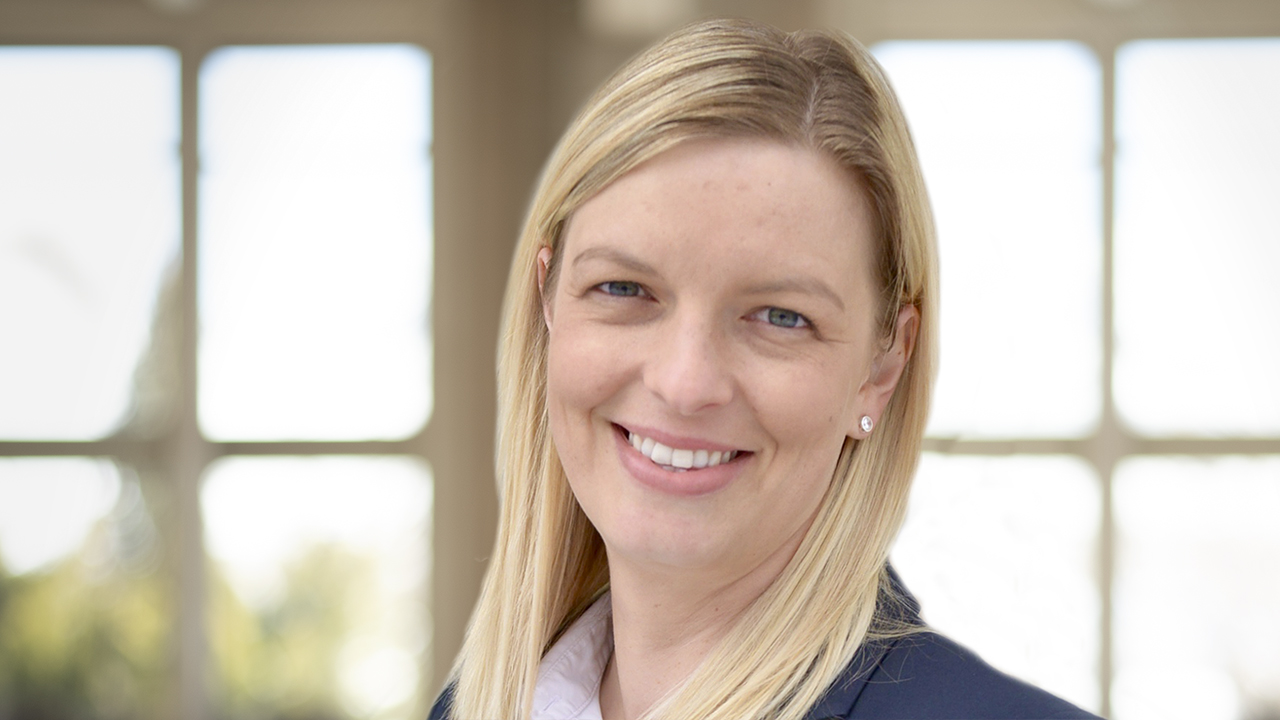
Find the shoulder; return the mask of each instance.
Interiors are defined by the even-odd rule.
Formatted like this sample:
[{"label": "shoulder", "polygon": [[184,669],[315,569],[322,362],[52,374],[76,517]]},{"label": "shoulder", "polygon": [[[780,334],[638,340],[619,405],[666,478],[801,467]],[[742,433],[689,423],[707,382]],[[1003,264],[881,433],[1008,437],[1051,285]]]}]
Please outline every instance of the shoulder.
[{"label": "shoulder", "polygon": [[434,702],[428,716],[428,720],[449,720],[454,691],[454,686],[452,682],[447,685]]},{"label": "shoulder", "polygon": [[854,662],[810,716],[814,720],[831,717],[847,720],[870,720],[884,718],[1003,720],[1097,720],[1095,716],[1059,698],[993,668],[968,649],[935,632],[923,631],[905,637],[879,644]]},{"label": "shoulder", "polygon": [[[808,715],[808,720],[896,720],[906,718],[917,720],[1099,720],[1096,716],[1046,692],[994,669],[971,651],[935,632],[923,631],[885,643],[870,643]],[[454,688],[450,683],[435,701],[427,720],[449,720]]]}]

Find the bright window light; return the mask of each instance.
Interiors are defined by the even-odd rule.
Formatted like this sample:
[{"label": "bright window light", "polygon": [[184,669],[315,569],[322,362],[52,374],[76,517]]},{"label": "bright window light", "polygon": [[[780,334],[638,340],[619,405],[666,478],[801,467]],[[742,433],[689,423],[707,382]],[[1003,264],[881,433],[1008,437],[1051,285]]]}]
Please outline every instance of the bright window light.
[{"label": "bright window light", "polygon": [[1068,42],[901,41],[880,44],[873,48],[899,95],[915,139],[937,221],[941,267],[941,365],[929,435],[951,437],[1078,437],[1089,433],[1100,415],[1101,277],[1100,71],[1096,57],[1084,45]]},{"label": "bright window light", "polygon": [[200,319],[200,426],[211,439],[395,439],[413,435],[427,420],[431,403],[430,337],[427,319],[431,260],[430,61],[421,49],[398,45],[231,47],[212,53],[201,71]]},{"label": "bright window light", "polygon": [[1142,41],[1124,45],[1117,54],[1117,181],[1115,234],[1116,312],[1115,394],[1121,418],[1138,431],[1149,435],[1274,436],[1280,433],[1280,342],[1280,212],[1280,39]]},{"label": "bright window light", "polygon": [[1117,535],[1115,606],[1115,682],[1111,696],[1116,720],[1227,720],[1274,717],[1280,709],[1280,522],[1280,457],[1136,457],[1118,465],[1114,492]]},{"label": "bright window light", "polygon": [[80,551],[95,525],[104,519],[115,507],[120,488],[119,472],[114,464],[104,460],[88,458],[0,458],[0,572],[17,576],[43,569]]},{"label": "bright window light", "polygon": [[1071,456],[1024,456],[989,457],[925,454],[913,489],[906,523],[891,555],[908,588],[920,599],[925,620],[941,632],[971,648],[996,667],[1096,712],[1100,706],[1097,669],[1100,598],[1095,571],[1096,546],[1101,504],[1098,479],[1088,464]]},{"label": "bright window light", "polygon": [[432,492],[430,470],[419,460],[402,457],[317,457],[225,458],[212,465],[205,479],[202,500],[208,551],[215,562],[210,588],[211,634],[217,681],[215,701],[227,717],[275,715],[285,706],[313,717],[412,718],[422,700],[420,683],[429,635],[426,596]]},{"label": "bright window light", "polygon": [[129,420],[135,401],[135,372],[150,342],[157,297],[180,249],[178,56],[173,50],[152,47],[0,48],[0,302],[0,439],[81,440],[105,437]]}]

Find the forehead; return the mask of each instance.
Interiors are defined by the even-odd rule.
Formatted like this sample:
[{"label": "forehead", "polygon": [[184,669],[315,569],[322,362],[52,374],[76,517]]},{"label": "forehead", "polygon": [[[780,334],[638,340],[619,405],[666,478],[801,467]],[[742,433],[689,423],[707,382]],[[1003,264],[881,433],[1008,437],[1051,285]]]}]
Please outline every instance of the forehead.
[{"label": "forehead", "polygon": [[825,155],[804,147],[757,139],[690,140],[630,170],[576,210],[565,231],[563,255],[571,265],[577,255],[599,256],[601,247],[619,249],[671,265],[699,268],[720,264],[720,274],[747,269],[763,273],[800,272],[818,275],[855,295],[871,279],[872,223],[867,196],[854,176]]}]

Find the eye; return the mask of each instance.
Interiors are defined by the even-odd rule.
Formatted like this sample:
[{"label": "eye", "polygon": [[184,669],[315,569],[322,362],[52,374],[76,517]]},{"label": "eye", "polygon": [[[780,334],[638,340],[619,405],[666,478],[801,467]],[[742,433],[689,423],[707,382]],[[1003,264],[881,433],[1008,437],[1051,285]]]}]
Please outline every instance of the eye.
[{"label": "eye", "polygon": [[637,297],[645,294],[644,290],[639,283],[627,281],[608,281],[595,286],[595,288],[607,295],[618,297]]},{"label": "eye", "polygon": [[812,327],[810,321],[804,316],[797,312],[781,308],[770,307],[762,309],[756,313],[754,317],[776,327],[790,329],[800,329]]}]

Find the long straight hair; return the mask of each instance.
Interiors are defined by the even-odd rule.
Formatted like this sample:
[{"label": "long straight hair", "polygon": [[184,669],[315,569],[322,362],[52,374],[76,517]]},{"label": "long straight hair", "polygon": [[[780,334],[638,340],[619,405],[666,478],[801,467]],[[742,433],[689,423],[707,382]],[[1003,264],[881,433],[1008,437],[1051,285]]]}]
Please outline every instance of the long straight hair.
[{"label": "long straight hair", "polygon": [[913,304],[921,313],[914,351],[874,434],[860,441],[847,438],[815,521],[789,564],[685,682],[647,712],[649,718],[732,720],[759,718],[798,720],[818,700],[868,638],[910,631],[876,615],[885,562],[902,520],[923,437],[935,367],[937,262],[932,219],[912,142],[896,98],[871,54],[848,38],[815,30],[789,34],[746,21],[709,21],[680,30],[629,62],[598,91],[567,131],[543,171],[512,262],[500,340],[498,469],[502,498],[498,535],[476,609],[453,673],[454,691],[451,716],[454,720],[504,720],[528,717],[541,656],[560,633],[609,583],[603,542],[574,499],[551,439],[546,408],[547,337],[535,272],[536,255],[543,246],[553,249],[549,283],[554,283],[565,225],[578,207],[619,177],[658,154],[696,137],[753,137],[811,149],[834,159],[858,181],[873,206],[880,337],[888,344],[901,307]]}]

